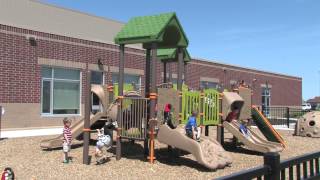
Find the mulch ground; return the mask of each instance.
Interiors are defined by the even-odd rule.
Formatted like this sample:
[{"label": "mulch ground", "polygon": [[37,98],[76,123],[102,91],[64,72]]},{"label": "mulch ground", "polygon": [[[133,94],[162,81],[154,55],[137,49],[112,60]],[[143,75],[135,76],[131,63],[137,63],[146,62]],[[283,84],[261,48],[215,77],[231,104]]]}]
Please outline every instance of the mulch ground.
[{"label": "mulch ground", "polygon": [[[82,165],[82,146],[74,147],[71,152],[73,159],[73,163],[65,164],[62,163],[62,149],[47,151],[41,150],[40,145],[41,140],[50,138],[53,136],[45,136],[43,137],[35,137],[8,139],[0,140],[0,170],[10,166],[14,171],[18,180],[29,180],[33,178],[38,180],[57,179],[61,180],[66,179],[105,179],[109,178],[116,179],[164,179],[168,180],[173,179],[211,179],[261,165],[263,162],[263,155],[258,153],[247,150],[242,147],[235,148],[229,144],[226,149],[230,154],[233,159],[233,164],[229,167],[215,171],[211,171],[204,168],[193,160],[192,155],[182,152],[174,151],[173,155],[170,155],[167,150],[166,145],[156,142],[156,149],[157,159],[155,164],[149,164],[143,154],[143,148],[142,143],[137,142],[133,144],[129,142],[124,142],[122,147],[123,153],[122,160],[116,161],[115,156],[115,147],[110,150],[109,154],[111,157],[109,161],[101,165],[96,165],[93,156],[91,165]],[[281,132],[287,144],[287,148],[281,153],[281,159],[285,159],[305,154],[310,152],[319,151],[320,147],[320,139],[292,136],[292,132],[282,131]],[[215,139],[215,128],[210,128],[210,137]],[[231,134],[225,133],[226,141],[230,141]],[[90,147],[90,154],[93,155],[94,151],[94,143]]]}]

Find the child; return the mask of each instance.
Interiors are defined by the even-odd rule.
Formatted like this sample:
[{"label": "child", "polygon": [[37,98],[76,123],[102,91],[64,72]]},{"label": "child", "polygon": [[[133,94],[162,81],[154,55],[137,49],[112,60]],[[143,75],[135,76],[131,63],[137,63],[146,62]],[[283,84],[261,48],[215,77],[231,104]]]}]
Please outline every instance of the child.
[{"label": "child", "polygon": [[193,139],[195,139],[199,141],[200,137],[200,128],[197,127],[196,116],[197,118],[197,113],[196,111],[192,111],[192,115],[188,118],[188,121],[185,127],[186,133],[187,136]]},{"label": "child", "polygon": [[226,118],[226,122],[227,120],[230,124],[232,121],[236,121],[238,119],[238,115],[240,111],[239,111],[238,107],[234,107],[232,111],[230,112]]},{"label": "child", "polygon": [[97,140],[95,154],[97,164],[101,164],[106,161],[106,157],[103,153],[103,149],[104,147],[108,148],[106,150],[112,146],[112,143],[110,135],[104,135],[104,129],[102,128],[101,130],[97,129]]},{"label": "child", "polygon": [[242,134],[244,134],[246,138],[250,139],[251,137],[250,138],[250,133],[247,128],[247,121],[246,120],[242,120],[240,125],[239,130]]},{"label": "child", "polygon": [[63,163],[69,163],[69,159],[70,161],[68,154],[70,152],[72,139],[72,135],[70,127],[71,125],[71,121],[69,119],[65,118],[63,120],[64,127],[63,130],[63,145],[64,159]]},{"label": "child", "polygon": [[2,173],[1,178],[1,180],[14,180],[15,178],[15,176],[13,170],[11,168],[7,167],[7,169],[6,167]]},{"label": "child", "polygon": [[164,110],[164,117],[165,123],[168,122],[168,121],[170,117],[171,108],[171,104],[166,104]]}]

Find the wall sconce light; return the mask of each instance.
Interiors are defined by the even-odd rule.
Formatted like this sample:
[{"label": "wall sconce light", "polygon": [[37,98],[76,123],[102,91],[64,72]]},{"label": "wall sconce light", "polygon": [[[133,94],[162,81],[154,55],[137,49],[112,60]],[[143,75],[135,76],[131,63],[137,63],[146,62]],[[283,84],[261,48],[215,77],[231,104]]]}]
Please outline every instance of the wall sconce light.
[{"label": "wall sconce light", "polygon": [[97,62],[99,66],[102,66],[103,64],[100,57],[99,59],[98,57],[98,62]]},{"label": "wall sconce light", "polygon": [[36,38],[31,36],[31,37],[28,38],[29,42],[31,46],[37,46],[37,43]]}]

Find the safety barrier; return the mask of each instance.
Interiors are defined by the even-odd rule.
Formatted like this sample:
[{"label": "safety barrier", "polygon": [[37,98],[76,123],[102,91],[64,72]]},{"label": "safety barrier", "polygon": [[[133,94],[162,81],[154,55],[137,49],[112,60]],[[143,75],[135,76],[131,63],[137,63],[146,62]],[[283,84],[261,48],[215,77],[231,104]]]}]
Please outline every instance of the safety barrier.
[{"label": "safety barrier", "polygon": [[276,153],[269,153],[265,154],[264,159],[264,165],[247,170],[241,172],[218,178],[215,180],[237,180],[248,179],[248,180],[252,179],[263,180],[261,179],[270,180],[303,180],[320,179],[320,167],[319,165],[320,151],[313,153],[307,154],[286,160],[280,162],[280,155]]},{"label": "safety barrier", "polygon": [[120,108],[120,120],[118,123],[119,127],[121,130],[120,134],[121,138],[124,138],[136,140],[143,140],[146,138],[147,132],[147,110],[148,100],[147,98],[135,97],[125,97],[121,99]]}]

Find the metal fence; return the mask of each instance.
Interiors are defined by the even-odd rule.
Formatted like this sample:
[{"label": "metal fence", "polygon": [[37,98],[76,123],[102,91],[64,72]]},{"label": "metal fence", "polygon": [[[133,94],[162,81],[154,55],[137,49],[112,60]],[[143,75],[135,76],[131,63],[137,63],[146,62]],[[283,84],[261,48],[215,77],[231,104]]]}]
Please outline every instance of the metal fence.
[{"label": "metal fence", "polygon": [[253,179],[262,180],[262,179],[267,180],[303,180],[320,179],[320,169],[319,165],[320,151],[318,152],[312,153],[296,157],[286,160],[280,162],[280,155],[277,153],[269,153],[265,154],[264,159],[264,165],[247,170],[237,173],[215,179],[216,180],[242,180],[244,179],[249,180]]},{"label": "metal fence", "polygon": [[119,126],[121,129],[121,135],[120,133],[121,138],[133,139],[136,140],[145,140],[147,133],[147,112],[148,100],[147,98],[135,97],[124,97],[121,102],[120,109],[120,117]]},{"label": "metal fence", "polygon": [[295,124],[298,119],[304,115],[307,112],[303,110],[298,108],[284,107],[262,107],[262,112],[268,119],[272,125],[280,125],[288,127],[288,128]]}]

